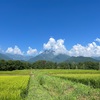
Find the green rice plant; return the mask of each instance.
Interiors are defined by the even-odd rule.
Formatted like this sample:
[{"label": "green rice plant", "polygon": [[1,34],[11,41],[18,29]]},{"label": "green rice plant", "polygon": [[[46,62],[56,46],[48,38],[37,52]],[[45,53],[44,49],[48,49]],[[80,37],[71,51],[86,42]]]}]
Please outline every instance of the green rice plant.
[{"label": "green rice plant", "polygon": [[31,71],[32,70],[27,70],[29,69],[25,70],[19,70],[7,71],[0,71],[0,75],[29,75]]},{"label": "green rice plant", "polygon": [[98,95],[100,95],[100,91],[99,89],[95,89],[80,83],[70,81],[70,80],[65,79],[58,77],[54,77],[56,76],[49,75],[48,70],[46,74],[46,70],[35,70],[33,73],[35,74],[31,76],[29,88],[28,92],[28,96],[27,96],[26,100],[99,100],[100,96]]},{"label": "green rice plant", "polygon": [[88,85],[89,85],[95,88],[100,88],[100,70],[72,70],[68,69],[70,70],[59,69],[55,70],[54,68],[54,70],[52,69],[50,70],[43,70],[44,74],[45,73],[47,72],[49,76],[50,75],[57,76],[63,78],[65,78],[66,80],[66,78],[72,81],[80,82],[85,84]]},{"label": "green rice plant", "polygon": [[0,76],[0,100],[23,100],[27,94],[27,89],[29,78],[29,76],[24,76],[26,75],[22,76]]},{"label": "green rice plant", "polygon": [[74,69],[75,70],[71,69],[48,69],[50,70],[46,69],[45,70],[41,70],[41,71],[51,74],[100,74],[100,70],[80,70],[76,69],[78,70]]},{"label": "green rice plant", "polygon": [[57,76],[63,78],[68,79],[72,81],[78,82],[91,86],[95,88],[100,88],[100,74],[53,74],[53,76]]},{"label": "green rice plant", "polygon": [[[49,69],[42,70],[44,69],[38,70],[39,69],[36,69],[32,70],[24,70],[6,71],[1,71],[0,74],[0,100],[100,100],[100,89],[98,88],[100,85],[100,71],[94,70],[64,70],[58,69],[60,70],[51,69],[47,70]],[[97,87],[95,88],[93,88],[89,86]],[[29,75],[31,71],[31,75],[29,77]],[[87,84],[88,85],[84,85],[84,84]],[[83,84],[81,83],[85,83]]]}]

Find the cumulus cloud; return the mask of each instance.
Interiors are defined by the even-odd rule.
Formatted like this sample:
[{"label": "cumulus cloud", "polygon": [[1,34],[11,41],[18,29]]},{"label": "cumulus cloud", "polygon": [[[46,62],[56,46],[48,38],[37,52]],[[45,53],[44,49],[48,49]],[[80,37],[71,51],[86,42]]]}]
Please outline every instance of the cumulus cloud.
[{"label": "cumulus cloud", "polygon": [[[94,56],[95,57],[99,57],[100,55],[100,45],[99,45],[100,41],[100,38],[96,38],[94,42],[88,43],[88,44],[84,46],[80,44],[77,44],[73,46],[70,50],[67,50],[64,44],[64,40],[62,39],[55,40],[54,38],[50,38],[47,43],[44,43],[43,46],[43,51],[42,49],[39,53],[37,50],[38,49],[34,49],[30,47],[28,49],[26,52],[27,53],[23,53],[18,46],[13,47],[15,48],[11,47],[7,47],[9,48],[5,51],[4,51],[1,49],[0,48],[0,52],[4,52],[8,53],[13,54],[18,54],[22,55],[24,54],[31,55],[35,55],[40,54],[45,50],[51,50],[55,51],[54,54],[66,54],[72,56],[81,56],[90,57]],[[97,42],[98,42],[99,42],[98,44]]]},{"label": "cumulus cloud", "polygon": [[100,38],[96,38],[95,41],[100,42]]},{"label": "cumulus cloud", "polygon": [[18,46],[13,47],[15,48],[9,47],[8,48],[6,51],[6,53],[15,54],[23,55],[23,53]]},{"label": "cumulus cloud", "polygon": [[80,44],[74,45],[72,49],[69,51],[69,55],[74,56],[82,56],[89,57],[96,56],[100,56],[100,46],[98,45],[94,42],[91,42],[93,43],[89,43],[87,46],[83,46]]},{"label": "cumulus cloud", "polygon": [[37,49],[33,49],[30,47],[29,46],[27,53],[29,55],[36,55],[38,53]]},{"label": "cumulus cloud", "polygon": [[80,44],[76,44],[78,45],[74,45],[72,49],[69,51],[69,55],[72,56],[81,56],[85,54],[84,52],[86,52],[85,49],[85,47]]},{"label": "cumulus cloud", "polygon": [[50,38],[48,42],[43,44],[43,48],[46,50],[51,50],[55,51],[55,54],[66,54],[67,52],[67,50],[65,46],[64,45],[64,40],[62,39],[55,40],[54,38]]},{"label": "cumulus cloud", "polygon": [[[48,42],[46,43],[44,43],[43,47],[45,48],[43,49],[50,50],[48,49],[54,50],[56,54],[67,54],[71,56],[83,56],[88,57],[97,56],[95,57],[100,56],[100,45],[97,45],[96,42],[94,42],[90,43],[85,46],[80,45],[82,44],[77,44],[73,46],[70,50],[67,50],[64,44],[64,40],[62,39],[55,40],[54,38],[50,38]],[[94,41],[100,42],[100,39],[98,38]]]}]

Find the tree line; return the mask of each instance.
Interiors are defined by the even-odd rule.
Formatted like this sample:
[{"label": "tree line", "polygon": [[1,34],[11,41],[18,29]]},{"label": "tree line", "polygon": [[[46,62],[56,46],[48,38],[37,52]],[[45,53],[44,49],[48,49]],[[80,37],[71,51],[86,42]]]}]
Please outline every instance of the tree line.
[{"label": "tree line", "polygon": [[91,61],[86,62],[74,63],[76,62],[69,63],[65,62],[59,63],[52,62],[50,61],[40,60],[33,63],[25,62],[17,60],[15,61],[11,60],[5,61],[7,60],[0,60],[0,70],[3,71],[10,71],[15,70],[30,69],[92,69],[99,70],[100,68],[100,63],[98,62],[89,62]]}]

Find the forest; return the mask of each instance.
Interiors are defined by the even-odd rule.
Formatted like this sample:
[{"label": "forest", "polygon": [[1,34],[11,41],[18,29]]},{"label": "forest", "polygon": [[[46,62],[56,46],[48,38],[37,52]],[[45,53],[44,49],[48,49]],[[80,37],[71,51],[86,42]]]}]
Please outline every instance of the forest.
[{"label": "forest", "polygon": [[74,62],[70,63],[64,62],[58,63],[49,61],[41,60],[37,61],[33,63],[25,62],[19,60],[13,61],[15,60],[7,60],[9,61],[5,60],[0,60],[0,70],[3,71],[9,71],[16,70],[31,69],[92,69],[99,70],[100,68],[100,63],[98,62],[90,62],[92,61],[82,62],[76,63]]}]

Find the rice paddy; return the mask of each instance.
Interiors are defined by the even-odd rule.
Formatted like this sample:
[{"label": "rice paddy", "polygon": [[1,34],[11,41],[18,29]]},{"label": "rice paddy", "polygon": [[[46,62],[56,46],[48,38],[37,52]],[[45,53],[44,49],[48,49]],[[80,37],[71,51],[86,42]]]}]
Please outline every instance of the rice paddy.
[{"label": "rice paddy", "polygon": [[29,76],[0,76],[0,100],[21,100],[25,98],[27,91],[27,86],[28,88],[27,84],[28,86]]},{"label": "rice paddy", "polygon": [[[63,70],[59,69],[59,70],[52,69],[46,70],[48,69],[42,70],[44,69],[39,70],[37,69],[29,71],[31,70],[9,71],[10,72],[4,71],[0,72],[0,100],[100,100],[100,71],[94,70]],[[31,76],[30,74],[31,71]]]}]

